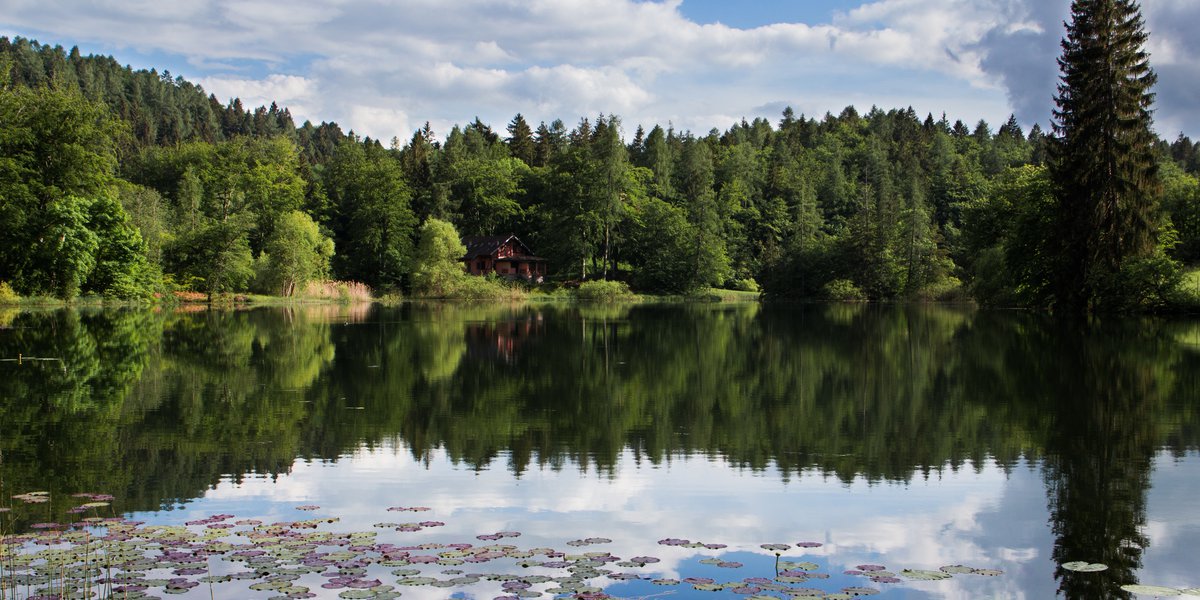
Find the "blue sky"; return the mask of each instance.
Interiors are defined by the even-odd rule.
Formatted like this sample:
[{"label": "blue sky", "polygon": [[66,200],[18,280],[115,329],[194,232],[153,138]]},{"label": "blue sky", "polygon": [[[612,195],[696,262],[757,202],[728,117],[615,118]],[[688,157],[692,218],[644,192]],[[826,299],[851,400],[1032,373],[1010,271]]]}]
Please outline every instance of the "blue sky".
[{"label": "blue sky", "polygon": [[[478,116],[500,130],[518,112],[534,123],[561,118],[569,126],[602,113],[620,115],[628,136],[637,125],[669,124],[699,133],[726,128],[742,118],[765,117],[776,122],[785,106],[816,117],[852,104],[860,109],[909,107],[973,124],[983,118],[996,127],[1014,113],[1024,126],[1048,122],[1056,78],[1055,58],[1070,0],[600,0],[118,0],[75,1],[5,0],[0,16],[0,35],[17,35],[112,56],[135,67],[158,67],[197,82],[223,100],[237,96],[250,106],[279,101],[300,120],[337,121],[345,128],[380,139],[407,138],[427,120],[439,135]],[[1180,131],[1200,137],[1200,20],[1200,1],[1156,0],[1145,6],[1153,64],[1159,75],[1156,128],[1170,140]]]},{"label": "blue sky", "polygon": [[783,22],[798,22],[811,24],[829,22],[835,11],[847,11],[863,3],[852,0],[756,0],[742,1],[720,0],[684,0],[680,6],[680,11],[684,16],[701,24],[722,23],[730,27],[751,28]]}]

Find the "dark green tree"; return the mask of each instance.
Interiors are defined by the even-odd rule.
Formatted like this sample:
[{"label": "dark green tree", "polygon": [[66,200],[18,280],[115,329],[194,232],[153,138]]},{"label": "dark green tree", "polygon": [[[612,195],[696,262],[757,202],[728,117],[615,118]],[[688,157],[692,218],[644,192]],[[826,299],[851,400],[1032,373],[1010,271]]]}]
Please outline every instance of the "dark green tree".
[{"label": "dark green tree", "polygon": [[1059,63],[1062,78],[1057,92],[1050,166],[1058,204],[1057,264],[1052,306],[1067,313],[1127,307],[1140,282],[1129,276],[1128,270],[1155,252],[1157,233],[1156,205],[1160,186],[1151,125],[1152,87],[1156,80],[1144,48],[1148,38],[1136,0],[1074,0]]},{"label": "dark green tree", "polygon": [[507,128],[510,136],[506,141],[512,156],[532,166],[534,162],[535,150],[532,130],[523,116],[518,113],[509,124]]}]

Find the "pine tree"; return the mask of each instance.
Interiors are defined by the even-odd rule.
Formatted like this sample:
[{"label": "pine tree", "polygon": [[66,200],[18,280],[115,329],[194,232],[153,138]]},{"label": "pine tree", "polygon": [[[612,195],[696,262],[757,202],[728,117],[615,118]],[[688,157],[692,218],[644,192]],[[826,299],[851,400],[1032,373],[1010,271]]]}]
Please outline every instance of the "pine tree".
[{"label": "pine tree", "polygon": [[1121,289],[1121,268],[1130,260],[1149,256],[1155,248],[1155,205],[1159,187],[1151,123],[1152,87],[1156,80],[1144,48],[1148,38],[1137,0],[1074,0],[1059,65],[1061,73],[1054,114],[1054,140],[1051,145],[1050,168],[1057,189],[1058,231],[1052,251],[1056,262],[1053,307],[1073,313],[1112,305],[1112,296],[1129,293]]},{"label": "pine tree", "polygon": [[533,132],[524,117],[519,112],[507,126],[510,137],[506,140],[511,154],[515,158],[519,159],[529,165],[533,165],[535,152]]}]

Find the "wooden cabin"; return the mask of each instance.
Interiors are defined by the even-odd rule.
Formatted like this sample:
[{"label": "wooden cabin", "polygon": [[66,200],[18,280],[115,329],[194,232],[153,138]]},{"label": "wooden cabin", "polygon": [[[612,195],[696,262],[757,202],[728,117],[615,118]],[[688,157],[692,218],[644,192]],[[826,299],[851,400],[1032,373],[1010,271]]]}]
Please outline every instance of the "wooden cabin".
[{"label": "wooden cabin", "polygon": [[468,236],[461,239],[468,251],[460,260],[464,262],[468,273],[475,275],[485,275],[493,273],[503,277],[523,279],[541,283],[547,273],[547,259],[535,256],[529,248],[514,235],[509,234],[502,236]]}]

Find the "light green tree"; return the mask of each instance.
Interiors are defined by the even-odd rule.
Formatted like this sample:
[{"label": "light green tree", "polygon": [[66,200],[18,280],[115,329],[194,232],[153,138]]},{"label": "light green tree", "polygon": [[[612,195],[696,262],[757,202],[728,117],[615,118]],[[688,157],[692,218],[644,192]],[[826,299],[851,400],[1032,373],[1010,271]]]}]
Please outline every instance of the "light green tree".
[{"label": "light green tree", "polygon": [[437,219],[429,219],[421,228],[411,279],[413,293],[422,296],[443,298],[453,296],[462,287],[469,276],[465,272],[459,259],[466,254],[466,248],[462,243],[456,229],[451,223]]},{"label": "light green tree", "polygon": [[334,242],[321,233],[314,220],[302,211],[292,211],[285,214],[275,225],[272,236],[267,240],[264,253],[260,259],[265,263],[265,279],[269,287],[285,296],[291,296],[308,281],[326,277],[329,271],[330,261],[334,253]]}]

